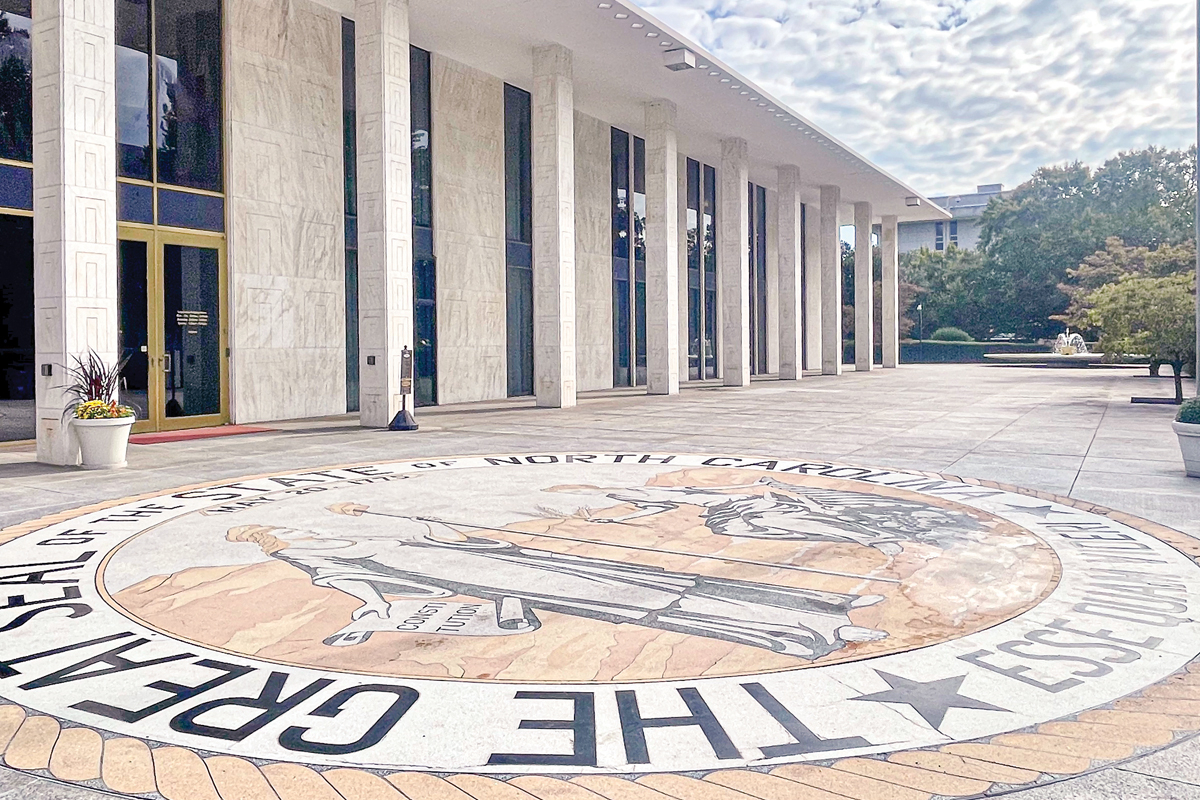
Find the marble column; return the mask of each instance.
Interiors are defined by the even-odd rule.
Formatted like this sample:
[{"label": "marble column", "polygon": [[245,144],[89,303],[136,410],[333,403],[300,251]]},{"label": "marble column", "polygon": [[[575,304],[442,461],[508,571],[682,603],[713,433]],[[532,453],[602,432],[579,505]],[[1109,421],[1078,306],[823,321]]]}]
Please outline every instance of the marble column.
[{"label": "marble column", "polygon": [[647,299],[647,393],[653,395],[670,395],[679,393],[679,245],[678,236],[679,202],[678,153],[676,128],[677,108],[671,101],[658,99],[645,104],[647,213],[646,239],[647,243],[646,289]]},{"label": "marble column", "polygon": [[780,264],[779,237],[779,206],[778,191],[767,189],[766,194],[766,205],[765,209],[766,223],[766,345],[767,355],[765,372],[778,375],[780,367],[779,346],[780,327],[779,312],[779,268]]},{"label": "marble column", "polygon": [[842,331],[842,285],[841,262],[840,219],[841,191],[839,186],[827,185],[821,187],[821,211],[820,234],[821,262],[821,303],[822,373],[826,375],[840,375],[842,371],[843,344]]},{"label": "marble column", "polygon": [[357,65],[357,140],[360,343],[360,423],[366,427],[386,427],[402,406],[401,379],[402,349],[414,347],[413,311],[409,26],[409,0],[356,0],[355,42]]},{"label": "marble column", "polygon": [[778,167],[778,256],[779,376],[781,380],[796,380],[802,378],[803,352],[802,265],[803,261],[801,223],[800,169],[793,165]]},{"label": "marble column", "polygon": [[804,208],[804,265],[803,269],[805,294],[803,314],[805,340],[804,344],[808,369],[815,370],[820,368],[822,363],[822,271],[820,231],[821,227],[820,203],[805,203]]},{"label": "marble column", "polygon": [[880,241],[882,260],[882,363],[884,368],[896,368],[899,363],[899,319],[900,315],[899,298],[898,216],[883,216]]},{"label": "marble column", "polygon": [[855,359],[856,371],[870,371],[873,365],[874,343],[874,303],[872,233],[872,205],[866,202],[854,203],[855,237],[855,293],[854,301],[855,323]]},{"label": "marble column", "polygon": [[689,332],[688,328],[689,302],[688,288],[687,185],[687,156],[681,153],[677,160],[678,187],[677,192],[677,217],[678,267],[677,274],[678,318],[678,347],[679,381],[683,383],[689,380]]},{"label": "marble column", "polygon": [[533,157],[534,299],[534,359],[536,404],[541,407],[571,408],[576,405],[575,309],[574,145],[573,53],[559,44],[536,47],[533,53],[532,142]]},{"label": "marble column", "polygon": [[78,462],[78,443],[63,413],[72,400],[63,390],[68,381],[65,368],[92,349],[110,366],[119,359],[116,168],[115,12],[112,2],[34,2],[32,36],[34,226],[35,377],[37,461],[70,466]]},{"label": "marble column", "polygon": [[718,249],[718,282],[721,310],[721,368],[725,386],[749,386],[751,374],[750,347],[749,271],[750,267],[748,245],[749,235],[748,182],[749,156],[747,141],[738,137],[722,140],[722,158],[719,176]]}]

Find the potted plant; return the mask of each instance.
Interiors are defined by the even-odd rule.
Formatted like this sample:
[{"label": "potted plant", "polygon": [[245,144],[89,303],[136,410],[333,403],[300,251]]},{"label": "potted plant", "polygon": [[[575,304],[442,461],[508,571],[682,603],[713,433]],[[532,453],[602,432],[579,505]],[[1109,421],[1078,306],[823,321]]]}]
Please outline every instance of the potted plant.
[{"label": "potted plant", "polygon": [[104,469],[124,467],[130,431],[137,417],[134,410],[115,401],[121,371],[128,358],[110,368],[95,351],[89,350],[86,358],[74,357],[75,365],[66,370],[72,382],[64,390],[75,399],[67,408],[65,414],[72,416],[71,423],[79,443],[83,469]]},{"label": "potted plant", "polygon": [[1186,401],[1180,408],[1173,426],[1178,438],[1188,476],[1200,478],[1200,396]]}]

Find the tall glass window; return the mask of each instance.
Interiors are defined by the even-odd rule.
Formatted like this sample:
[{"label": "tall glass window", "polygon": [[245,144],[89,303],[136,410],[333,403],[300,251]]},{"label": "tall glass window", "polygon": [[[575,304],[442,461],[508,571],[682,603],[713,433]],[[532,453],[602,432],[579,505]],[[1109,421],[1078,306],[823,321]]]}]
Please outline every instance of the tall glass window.
[{"label": "tall glass window", "polygon": [[613,316],[614,356],[614,386],[627,386],[631,384],[631,347],[630,324],[631,320],[630,285],[631,281],[630,178],[631,169],[630,135],[614,127],[612,131],[611,162],[612,174]]},{"label": "tall glass window", "polygon": [[346,358],[347,379],[346,384],[347,412],[360,411],[360,366],[358,288],[357,195],[356,169],[356,86],[355,25],[353,21],[342,18],[342,99],[343,121],[345,278]]},{"label": "tall glass window", "polygon": [[30,0],[0,0],[0,159],[28,162],[32,162],[32,72],[31,15]]},{"label": "tall glass window", "polygon": [[645,161],[646,157],[645,141],[613,127],[612,132],[613,260],[614,384],[618,386],[644,385],[646,381],[646,232],[647,206]]},{"label": "tall glass window", "polygon": [[805,311],[801,315],[801,341],[805,344],[801,348],[801,356],[802,369],[811,369],[808,360],[809,323],[808,304],[809,286],[808,282],[807,245],[808,236],[807,223],[807,204],[801,204],[801,241],[800,245],[801,261],[801,292],[800,307]]},{"label": "tall glass window", "polygon": [[701,378],[703,313],[702,291],[700,223],[701,187],[701,165],[689,158],[686,162],[686,210],[687,282],[688,380],[697,380]]},{"label": "tall glass window", "polygon": [[150,7],[148,0],[116,0],[116,79],[117,101],[118,168],[119,176],[149,181],[153,179],[153,159],[151,147],[151,124],[150,120],[151,100],[150,65],[151,38]]},{"label": "tall glass window", "polygon": [[436,303],[436,265],[433,249],[433,181],[432,136],[431,61],[430,52],[414,47],[410,49],[410,86],[412,141],[411,155],[413,210],[414,362],[414,403],[419,406],[437,405],[437,326]]},{"label": "tall glass window", "polygon": [[715,188],[716,170],[688,158],[687,163],[687,258],[688,380],[716,378],[715,330],[716,286],[715,232],[714,226]]},{"label": "tall glass window", "polygon": [[635,363],[634,385],[643,386],[647,381],[647,338],[646,315],[647,311],[646,276],[646,230],[648,203],[646,188],[646,152],[645,141],[638,137],[633,137],[633,232],[634,254],[634,341]]},{"label": "tall glass window", "polygon": [[222,95],[221,12],[219,0],[154,0],[155,96],[155,120],[159,182],[192,188],[220,192],[223,186],[222,131]]},{"label": "tall glass window", "polygon": [[702,224],[704,245],[702,258],[704,295],[704,377],[708,379],[716,378],[718,366],[716,342],[717,314],[717,282],[716,183],[717,177],[715,168],[706,165],[703,170],[704,181],[703,192],[703,209]]},{"label": "tall glass window", "polygon": [[505,85],[505,200],[507,319],[507,387],[509,396],[527,396],[534,394],[533,355],[532,186],[531,95],[516,87]]},{"label": "tall glass window", "polygon": [[750,183],[748,192],[750,231],[749,235],[750,273],[749,278],[751,369],[753,374],[763,374],[767,368],[767,260],[766,256],[767,224],[766,189]]}]

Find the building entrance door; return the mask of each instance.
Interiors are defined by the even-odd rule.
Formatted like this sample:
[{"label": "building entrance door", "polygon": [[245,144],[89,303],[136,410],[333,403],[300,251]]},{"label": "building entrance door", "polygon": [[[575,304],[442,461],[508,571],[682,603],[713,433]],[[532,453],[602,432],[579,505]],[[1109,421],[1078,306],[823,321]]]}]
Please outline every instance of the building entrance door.
[{"label": "building entrance door", "polygon": [[219,425],[228,422],[228,358],[224,241],[219,237],[136,229],[120,231],[120,340],[122,355],[130,357],[122,373],[121,399],[138,411],[137,433]]}]

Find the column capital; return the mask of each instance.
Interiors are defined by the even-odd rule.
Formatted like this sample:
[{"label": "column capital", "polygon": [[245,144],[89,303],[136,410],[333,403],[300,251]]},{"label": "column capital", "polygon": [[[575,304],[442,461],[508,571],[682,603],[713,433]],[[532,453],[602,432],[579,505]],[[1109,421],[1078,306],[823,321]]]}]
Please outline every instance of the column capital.
[{"label": "column capital", "polygon": [[744,160],[748,160],[749,156],[749,145],[746,139],[739,137],[732,137],[721,140],[722,158],[725,160],[737,159]]},{"label": "column capital", "polygon": [[658,125],[663,125],[673,128],[677,125],[677,107],[674,102],[664,98],[655,98],[646,102],[645,107],[646,124],[648,128]]},{"label": "column capital", "polygon": [[552,75],[573,78],[573,51],[559,44],[553,43],[546,43],[533,47],[533,70],[534,76]]},{"label": "column capital", "polygon": [[782,164],[777,166],[777,174],[779,178],[781,191],[785,181],[789,181],[795,184],[798,190],[801,182],[801,169],[797,166],[793,164]]}]

